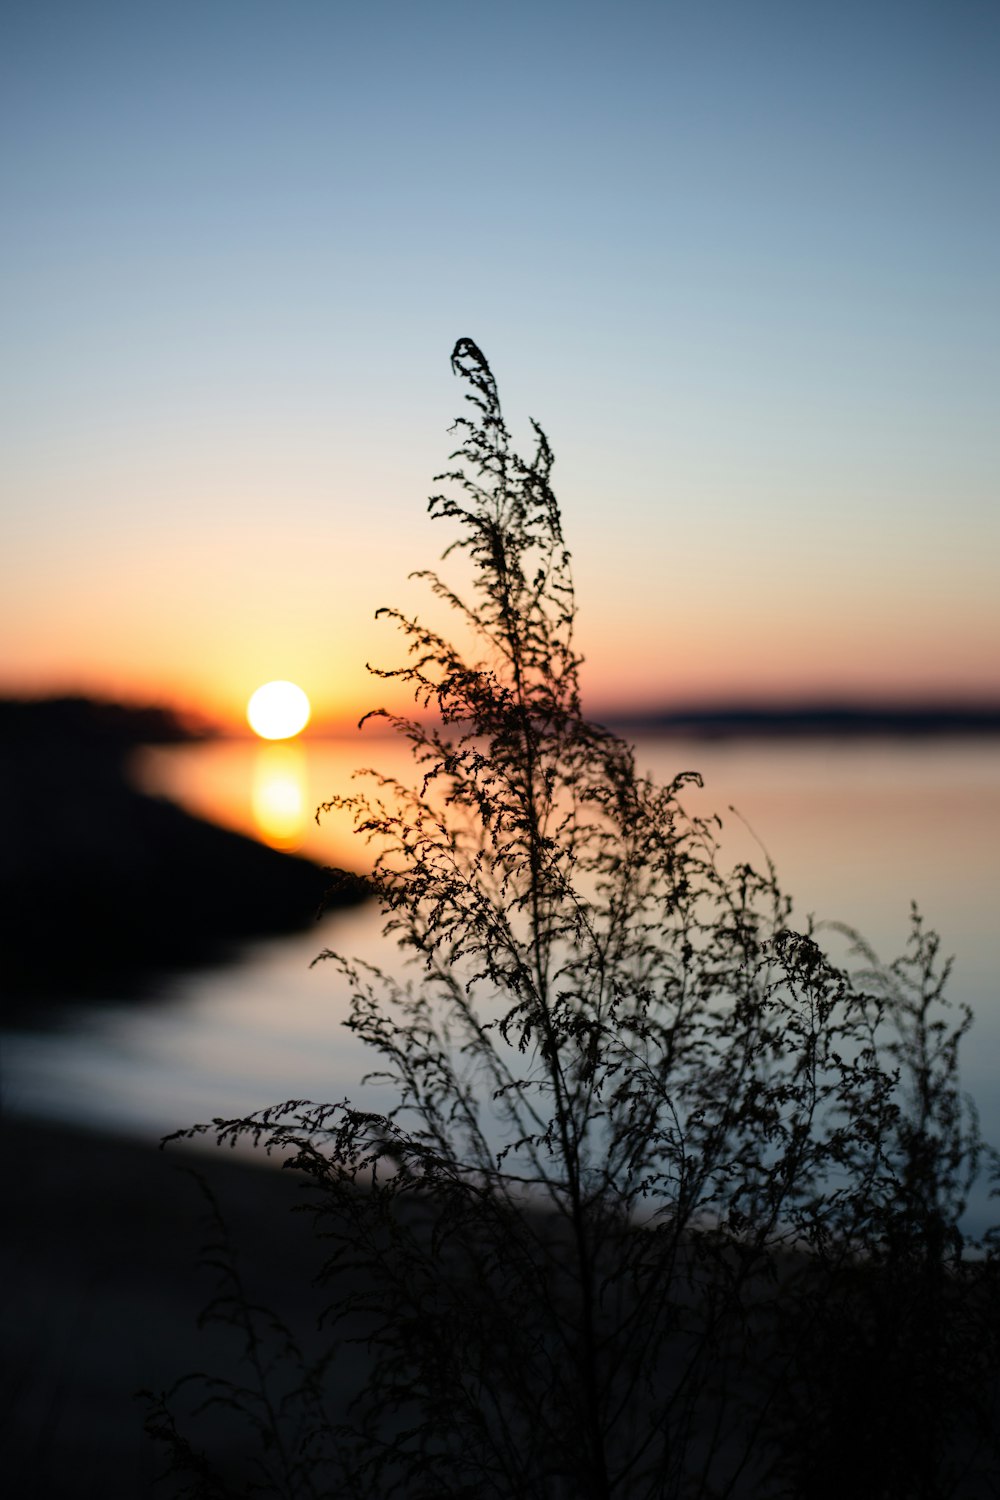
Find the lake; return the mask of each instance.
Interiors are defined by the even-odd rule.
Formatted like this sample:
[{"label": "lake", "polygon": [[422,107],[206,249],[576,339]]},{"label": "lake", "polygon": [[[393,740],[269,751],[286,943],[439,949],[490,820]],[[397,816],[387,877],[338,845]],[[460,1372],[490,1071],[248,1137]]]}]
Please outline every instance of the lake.
[{"label": "lake", "polygon": [[[710,742],[650,737],[637,740],[638,764],[664,781],[683,768],[701,771],[707,785],[684,798],[689,810],[724,816],[723,847],[731,858],[760,855],[755,836],[766,846],[799,912],[855,925],[886,958],[896,955],[906,938],[910,900],[915,899],[956,960],[951,995],[972,1005],[979,1019],[965,1050],[964,1078],[979,1103],[987,1136],[1000,1141],[1000,917],[1000,744],[990,739]],[[348,1096],[370,1108],[386,1101],[375,1086],[359,1084],[370,1058],[343,1026],[348,996],[332,965],[309,965],[326,945],[388,966],[395,954],[381,939],[378,914],[371,905],[330,915],[315,930],[246,946],[231,964],[166,977],[157,993],[133,1004],[88,1004],[43,1030],[8,1033],[3,1038],[3,1105],[14,1112],[87,1123],[149,1139],[199,1119],[238,1114],[290,1097],[335,1100]],[[136,772],[144,787],[173,797],[195,812],[333,864],[363,868],[366,852],[355,845],[344,814],[313,822],[318,801],[351,791],[352,769],[366,763],[405,776],[409,763],[404,745],[368,736],[284,745],[221,741],[143,751]]]}]

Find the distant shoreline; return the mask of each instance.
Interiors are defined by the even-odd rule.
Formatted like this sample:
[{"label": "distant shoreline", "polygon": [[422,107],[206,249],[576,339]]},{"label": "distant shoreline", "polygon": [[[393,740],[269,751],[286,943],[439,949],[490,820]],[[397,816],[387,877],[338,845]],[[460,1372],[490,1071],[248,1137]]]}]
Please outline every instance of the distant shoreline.
[{"label": "distant shoreline", "polygon": [[[699,739],[776,738],[871,738],[926,739],[936,737],[983,738],[1000,735],[1000,704],[913,704],[886,706],[842,702],[782,706],[742,703],[645,710],[585,708],[585,719],[620,733],[643,733]],[[357,741],[359,725],[314,721],[295,741],[307,746],[328,741]],[[205,728],[191,741],[236,742],[260,746],[261,740],[248,729],[218,725]],[[395,732],[385,722],[367,725],[366,739],[395,738]],[[438,721],[426,711],[414,716],[427,725]]]},{"label": "distant shoreline", "polygon": [[738,705],[631,713],[627,712],[599,716],[601,721],[614,730],[712,739],[729,738],[790,738],[801,737],[844,738],[889,737],[906,739],[950,736],[983,737],[1000,735],[1000,705],[922,705],[878,706],[821,703],[789,707]]}]

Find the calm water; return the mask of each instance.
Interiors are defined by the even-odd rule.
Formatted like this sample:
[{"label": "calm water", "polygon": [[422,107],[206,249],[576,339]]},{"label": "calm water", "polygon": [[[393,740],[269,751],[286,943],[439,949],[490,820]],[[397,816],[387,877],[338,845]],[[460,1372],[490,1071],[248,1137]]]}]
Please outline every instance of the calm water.
[{"label": "calm water", "polygon": [[[639,741],[639,764],[664,780],[682,768],[702,771],[707,789],[686,799],[691,810],[724,815],[724,848],[735,858],[756,852],[751,834],[727,809],[732,803],[766,846],[800,913],[847,922],[861,929],[885,957],[895,955],[905,938],[910,899],[915,899],[957,960],[951,994],[972,1004],[979,1021],[966,1050],[965,1077],[981,1108],[986,1133],[1000,1141],[1000,915],[1000,743],[951,741],[708,745],[653,739]],[[83,1121],[149,1138],[196,1120],[239,1113],[289,1097],[380,1103],[377,1089],[358,1083],[369,1060],[342,1025],[347,998],[332,965],[309,966],[324,945],[389,965],[394,952],[381,941],[378,914],[366,909],[335,915],[305,934],[250,946],[228,967],[173,976],[154,1001],[88,1007],[61,1029],[3,1037],[4,1104],[15,1111]],[[173,796],[194,810],[286,847],[297,847],[328,862],[360,867],[365,861],[343,815],[312,822],[318,801],[351,790],[351,771],[362,763],[405,774],[406,752],[394,742],[370,738],[281,747],[235,741],[146,752],[138,770],[144,785]]]}]

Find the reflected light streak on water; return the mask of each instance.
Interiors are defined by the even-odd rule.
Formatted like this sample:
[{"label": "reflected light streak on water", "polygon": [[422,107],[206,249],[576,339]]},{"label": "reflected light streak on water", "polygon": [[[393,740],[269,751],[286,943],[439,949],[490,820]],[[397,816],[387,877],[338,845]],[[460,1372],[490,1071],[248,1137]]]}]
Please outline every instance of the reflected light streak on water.
[{"label": "reflected light streak on water", "polygon": [[306,753],[301,745],[276,743],[257,745],[254,762],[251,804],[254,834],[274,848],[291,851],[301,848],[314,807],[307,806],[308,790]]}]

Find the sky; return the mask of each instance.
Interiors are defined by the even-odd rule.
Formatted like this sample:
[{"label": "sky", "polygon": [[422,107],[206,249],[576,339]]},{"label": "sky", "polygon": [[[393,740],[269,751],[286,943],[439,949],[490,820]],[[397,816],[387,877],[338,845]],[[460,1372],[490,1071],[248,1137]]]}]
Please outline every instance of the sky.
[{"label": "sky", "polygon": [[514,434],[527,442],[529,415],[546,428],[576,579],[586,704],[595,711],[728,701],[975,699],[1000,697],[998,414],[1000,327],[1000,8],[991,0],[844,4],[429,0],[87,0],[7,0],[0,25],[3,506],[0,603],[0,693],[81,692],[163,702],[235,722],[254,687],[275,676],[302,684],[321,719],[351,718],[386,697],[364,664],[396,665],[401,652],[377,607],[423,608],[409,571],[433,565],[451,537],[426,517],[426,498],[452,447],[447,428],[463,404],[448,358],[458,336],[474,337],[491,360]]}]

